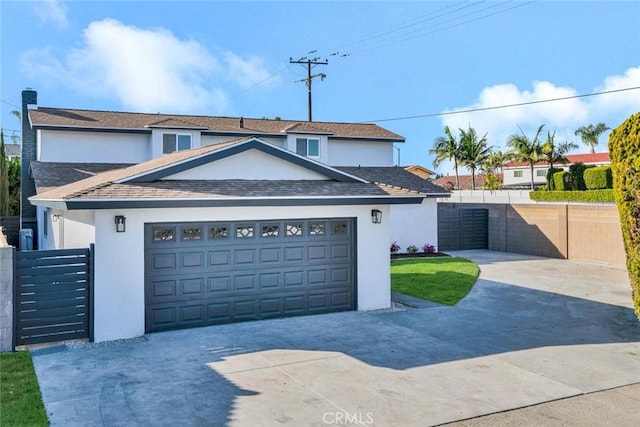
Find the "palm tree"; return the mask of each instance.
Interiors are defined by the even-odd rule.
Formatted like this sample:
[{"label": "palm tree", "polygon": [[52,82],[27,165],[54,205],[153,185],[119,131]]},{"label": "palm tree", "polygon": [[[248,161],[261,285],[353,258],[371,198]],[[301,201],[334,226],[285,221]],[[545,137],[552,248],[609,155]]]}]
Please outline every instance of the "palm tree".
[{"label": "palm tree", "polygon": [[502,171],[504,164],[508,162],[511,158],[511,154],[500,151],[490,152],[482,166],[482,170],[485,176],[484,187],[486,189],[493,190],[497,190],[501,189],[503,180],[502,175]]},{"label": "palm tree", "polygon": [[542,151],[542,145],[539,138],[544,126],[543,123],[538,129],[533,139],[527,137],[520,127],[519,127],[521,134],[514,134],[509,137],[507,144],[512,150],[514,160],[521,163],[528,163],[530,167],[531,177],[531,190],[534,190],[534,176],[533,172],[535,163],[541,160],[543,154]]},{"label": "palm tree", "polygon": [[434,167],[436,168],[445,160],[453,160],[456,177],[456,189],[459,189],[459,176],[458,172],[459,162],[461,156],[460,143],[452,134],[449,127],[445,125],[444,130],[445,135],[437,137],[434,141],[434,147],[428,152],[436,157],[433,162]]},{"label": "palm tree", "polygon": [[575,131],[575,136],[580,136],[584,144],[590,147],[591,153],[595,153],[595,148],[599,141],[598,140],[600,135],[610,128],[600,121],[597,125],[590,124],[586,126],[582,126]]},{"label": "palm tree", "polygon": [[462,155],[460,160],[462,164],[472,171],[472,190],[475,190],[475,173],[476,169],[481,167],[491,152],[491,148],[487,144],[486,134],[481,138],[479,140],[475,129],[469,126],[467,131],[460,129],[460,141],[461,153]]},{"label": "palm tree", "polygon": [[554,163],[560,163],[565,164],[568,162],[566,155],[571,151],[578,148],[578,145],[571,141],[565,141],[558,144],[555,143],[555,130],[553,133],[547,132],[547,140],[542,146],[542,157],[549,165],[549,169],[553,168]]},{"label": "palm tree", "polygon": [[542,157],[549,165],[549,171],[547,174],[547,189],[552,189],[551,182],[553,178],[550,171],[553,171],[554,163],[560,163],[564,164],[568,162],[566,154],[572,150],[578,148],[578,145],[571,141],[567,141],[557,144],[555,142],[555,130],[553,133],[547,132],[547,140],[542,146]]}]

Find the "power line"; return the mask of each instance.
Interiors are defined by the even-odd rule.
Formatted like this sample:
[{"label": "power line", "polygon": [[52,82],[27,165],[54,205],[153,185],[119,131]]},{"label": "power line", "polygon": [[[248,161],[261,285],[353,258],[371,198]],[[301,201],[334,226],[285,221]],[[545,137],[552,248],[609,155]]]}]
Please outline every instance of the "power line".
[{"label": "power line", "polygon": [[0,99],[1,102],[15,108],[19,110],[21,108],[12,103],[3,99]]},{"label": "power line", "polygon": [[[387,35],[399,32],[405,29],[419,25],[429,21],[433,21],[443,17],[474,6],[486,2],[486,0],[482,0],[467,4],[471,0],[467,0],[458,4],[448,6],[399,24],[390,29],[371,34],[359,40],[345,44],[340,48],[330,50],[330,52],[337,51],[346,47],[359,45],[371,40],[383,37]],[[371,46],[365,46],[354,51],[358,52],[385,47],[408,40],[421,37],[483,19],[521,7],[528,5],[538,0],[532,0],[525,3],[519,3],[514,6],[478,17],[444,27],[425,32],[420,32],[420,30],[414,30],[403,35],[416,34],[412,36],[398,39],[397,37],[402,37],[403,34],[398,34],[395,40],[391,40],[385,43]],[[444,21],[434,23],[431,28],[440,26],[444,24],[458,20],[462,18],[480,13],[511,3],[511,0],[505,2],[494,4],[472,12],[454,17]],[[282,68],[263,80],[244,90],[241,94],[243,94],[281,74],[287,68]],[[348,54],[340,56],[350,56]]]},{"label": "power line", "polygon": [[[473,22],[488,18],[514,9],[526,6],[537,1],[538,0],[531,0],[531,1],[524,3],[519,2],[513,6],[477,17],[469,19],[440,28],[436,28],[426,32],[418,30],[416,30],[406,33],[406,35],[415,34],[413,35],[388,41],[387,43],[369,47],[363,47],[355,52],[359,52],[386,47],[399,43],[433,34]],[[458,16],[445,21],[434,23],[433,28],[449,22],[453,22],[462,18],[480,13],[494,8],[503,6],[511,2],[511,1],[495,4],[473,12]]]},{"label": "power line", "polygon": [[400,117],[394,118],[389,118],[374,120],[359,122],[360,123],[375,123],[392,121],[407,120],[413,119],[443,116],[483,111],[501,109],[522,106],[551,102],[596,96],[640,89],[640,85],[636,87],[632,87],[591,93],[555,98],[518,103],[495,106],[443,112]]}]

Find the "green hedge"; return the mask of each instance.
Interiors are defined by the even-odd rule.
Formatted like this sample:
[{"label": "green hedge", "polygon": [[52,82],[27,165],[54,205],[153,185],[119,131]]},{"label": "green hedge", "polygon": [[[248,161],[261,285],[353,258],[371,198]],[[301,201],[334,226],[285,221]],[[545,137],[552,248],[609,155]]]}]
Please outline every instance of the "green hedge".
[{"label": "green hedge", "polygon": [[607,189],[613,189],[613,183],[611,166],[600,166],[595,168],[586,169],[583,174],[585,185],[588,190]]},{"label": "green hedge", "polygon": [[547,186],[547,190],[552,190],[550,191],[556,190],[554,179],[554,175],[555,173],[563,171],[563,169],[555,168],[552,167],[547,170],[546,176]]},{"label": "green hedge", "polygon": [[565,171],[561,171],[553,173],[553,187],[549,190],[560,191],[568,191],[572,189],[571,181],[571,174]]},{"label": "green hedge", "polygon": [[603,203],[613,203],[615,202],[613,190],[609,189],[605,189],[603,190],[571,191],[534,191],[530,192],[530,199],[537,201],[556,201],[561,202],[566,201],[570,202]]},{"label": "green hedge", "polygon": [[582,163],[576,163],[569,166],[569,171],[572,176],[573,188],[575,190],[583,190],[583,191],[587,189],[585,184],[583,175],[585,170],[596,166],[592,165],[585,165]]},{"label": "green hedge", "polygon": [[636,315],[640,320],[640,136],[640,113],[636,113],[610,133],[609,147],[614,179],[614,191],[619,213],[623,238],[627,259],[627,265],[632,291],[632,296]]}]

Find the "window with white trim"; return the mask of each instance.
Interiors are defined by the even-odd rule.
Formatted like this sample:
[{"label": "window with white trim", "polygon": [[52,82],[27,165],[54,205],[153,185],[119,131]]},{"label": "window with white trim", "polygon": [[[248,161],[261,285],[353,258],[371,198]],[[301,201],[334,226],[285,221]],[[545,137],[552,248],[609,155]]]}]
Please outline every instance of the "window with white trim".
[{"label": "window with white trim", "polygon": [[192,147],[192,141],[191,134],[169,133],[162,133],[162,154],[169,154],[176,151],[188,150]]},{"label": "window with white trim", "polygon": [[536,171],[536,175],[539,177],[546,177],[547,169],[539,169]]},{"label": "window with white trim", "polygon": [[523,171],[521,170],[516,170],[515,172],[514,170],[514,175],[512,175],[516,178],[522,178],[523,176]]},{"label": "window with white trim", "polygon": [[320,140],[316,138],[296,138],[296,153],[303,156],[313,158],[320,158]]}]

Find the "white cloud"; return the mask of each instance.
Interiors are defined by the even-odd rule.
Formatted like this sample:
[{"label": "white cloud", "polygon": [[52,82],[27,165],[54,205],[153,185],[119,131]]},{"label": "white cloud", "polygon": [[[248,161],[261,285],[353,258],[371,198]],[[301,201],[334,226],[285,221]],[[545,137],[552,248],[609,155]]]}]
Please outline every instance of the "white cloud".
[{"label": "white cloud", "polygon": [[270,79],[271,76],[265,67],[262,59],[255,56],[249,56],[248,58],[244,59],[232,52],[227,52],[225,55],[225,60],[228,67],[228,73],[230,80],[234,81],[243,88],[247,89],[260,83],[265,83],[268,79],[272,85],[277,79]]},{"label": "white cloud", "polygon": [[[633,90],[618,93],[500,109],[456,114],[441,117],[443,127],[447,125],[457,132],[458,128],[474,127],[480,136],[487,133],[488,143],[498,149],[504,149],[508,136],[520,132],[518,125],[531,138],[539,126],[545,123],[545,131],[556,131],[556,141],[572,140],[581,147],[575,152],[585,152],[589,150],[574,133],[575,129],[586,124],[602,122],[614,128],[630,115],[640,111],[640,91]],[[512,84],[502,84],[484,88],[480,93],[476,102],[470,105],[459,107],[447,111],[458,111],[529,102],[578,95],[577,91],[570,87],[555,86],[552,82],[540,81],[534,82],[530,90],[522,90]],[[640,67],[630,68],[622,75],[606,77],[601,85],[594,88],[593,92],[605,91],[640,86]],[[603,134],[598,150],[606,150],[606,138]]]},{"label": "white cloud", "polygon": [[67,11],[67,6],[62,2],[58,0],[41,0],[33,3],[33,9],[41,22],[53,24],[57,29],[64,29],[68,26]]},{"label": "white cloud", "polygon": [[23,68],[36,76],[54,78],[68,86],[93,96],[118,99],[125,108],[137,111],[145,111],[218,113],[225,110],[230,98],[220,85],[226,81],[232,81],[244,89],[268,75],[261,59],[254,57],[244,59],[234,53],[227,53],[221,62],[197,41],[180,39],[166,29],[142,29],[111,19],[92,22],[84,31],[81,45],[61,56],[55,55],[50,50],[36,50],[28,52],[22,58]]}]

